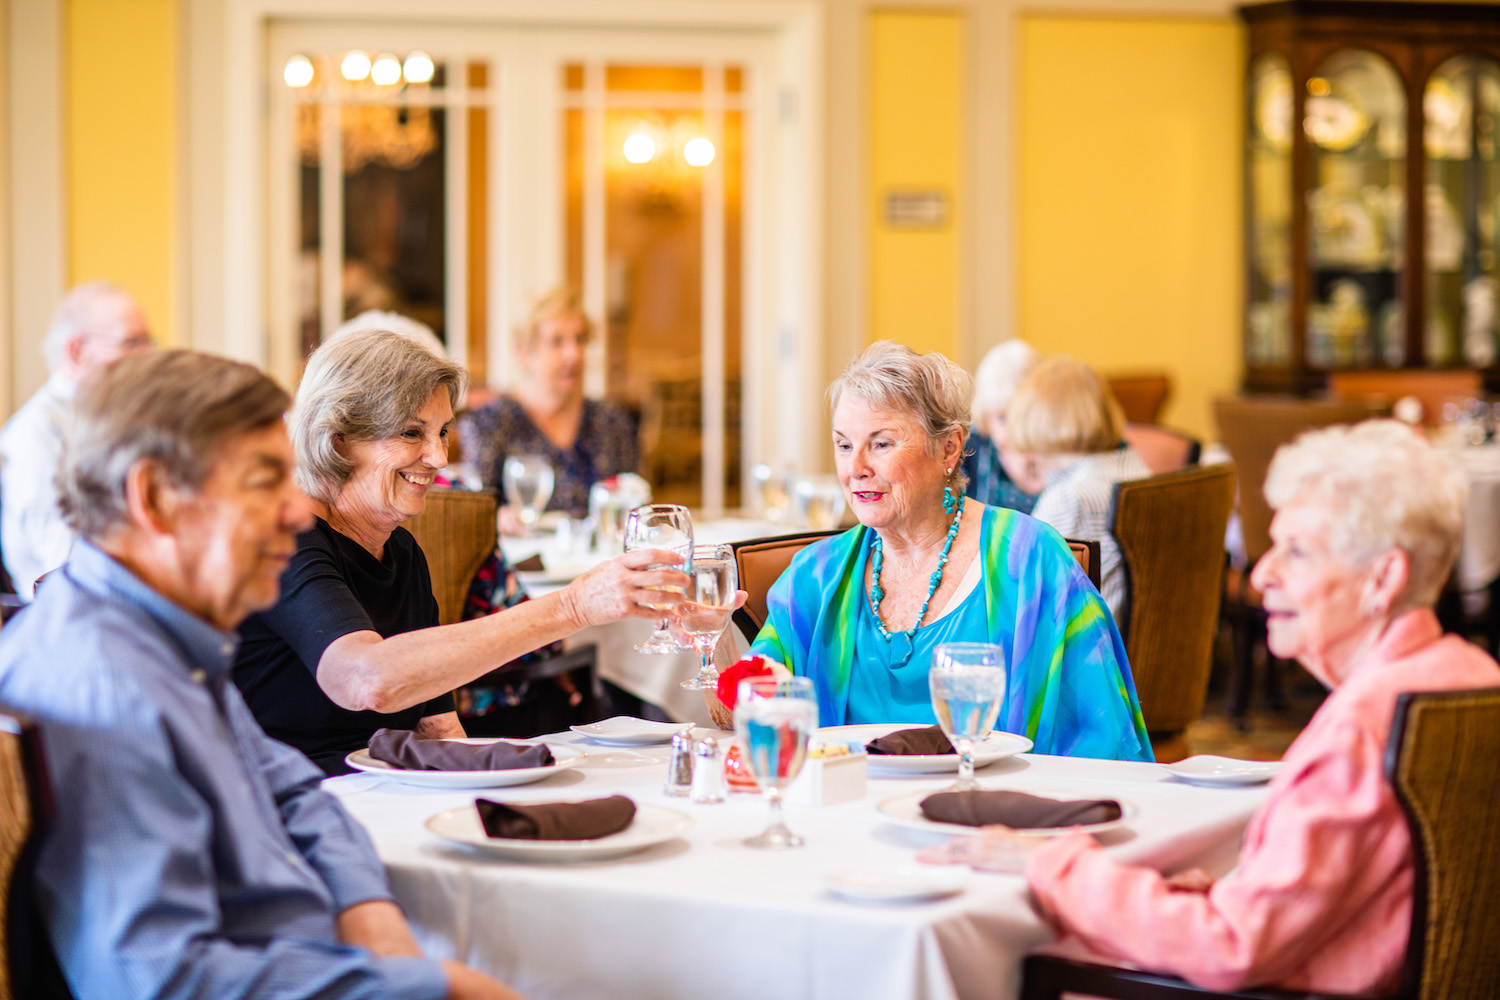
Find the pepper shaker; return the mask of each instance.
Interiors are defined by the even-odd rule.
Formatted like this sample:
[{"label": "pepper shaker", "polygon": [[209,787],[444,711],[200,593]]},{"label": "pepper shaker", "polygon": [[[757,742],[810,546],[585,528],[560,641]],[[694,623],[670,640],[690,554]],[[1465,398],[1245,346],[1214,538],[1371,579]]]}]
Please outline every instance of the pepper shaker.
[{"label": "pepper shaker", "polygon": [[670,754],[668,759],[667,774],[663,792],[669,796],[687,796],[692,788],[694,769],[694,741],[686,731],[672,736]]},{"label": "pepper shaker", "polygon": [[725,802],[727,795],[727,787],[723,762],[719,756],[717,742],[711,737],[707,737],[695,747],[691,784],[691,802],[698,804],[712,804]]}]

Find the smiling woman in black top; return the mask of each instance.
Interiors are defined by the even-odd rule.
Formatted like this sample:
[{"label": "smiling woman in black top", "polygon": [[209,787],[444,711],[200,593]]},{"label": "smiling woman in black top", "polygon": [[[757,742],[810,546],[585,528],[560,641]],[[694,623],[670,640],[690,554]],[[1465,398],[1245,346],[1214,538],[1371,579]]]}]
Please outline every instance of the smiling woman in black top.
[{"label": "smiling woman in black top", "polygon": [[401,523],[423,512],[436,472],[446,464],[454,408],[467,378],[461,368],[407,338],[384,331],[365,331],[332,339],[311,356],[290,419],[300,485],[316,503],[318,521],[298,539],[298,552],[284,573],[279,604],[244,623],[234,678],[266,732],[304,751],[328,773],[343,773],[345,754],[366,746],[372,732],[381,727],[413,729],[428,738],[463,736],[450,692],[501,664],[583,628],[628,617],[655,618],[660,613],[640,603],[648,589],[656,602],[664,585],[683,583],[678,570],[646,571],[646,565],[676,560],[668,553],[641,550],[604,563],[555,593],[488,617],[440,627],[425,557]]}]

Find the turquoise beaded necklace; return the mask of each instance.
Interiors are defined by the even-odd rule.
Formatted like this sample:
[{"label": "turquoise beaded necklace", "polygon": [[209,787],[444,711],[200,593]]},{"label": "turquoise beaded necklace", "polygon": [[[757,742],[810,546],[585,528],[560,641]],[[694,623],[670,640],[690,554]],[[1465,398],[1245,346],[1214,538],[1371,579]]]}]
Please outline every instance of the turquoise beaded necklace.
[{"label": "turquoise beaded necklace", "polygon": [[[951,547],[960,527],[965,498],[961,494],[957,499],[955,514],[939,557],[936,570],[931,574],[928,592],[913,627],[901,631],[909,640],[913,637],[925,618],[931,599],[940,585]],[[877,532],[873,543],[872,584],[868,597],[879,635],[889,642],[894,636],[886,627],[880,615],[879,606],[883,600],[884,592],[880,582],[883,557],[881,538]]]}]

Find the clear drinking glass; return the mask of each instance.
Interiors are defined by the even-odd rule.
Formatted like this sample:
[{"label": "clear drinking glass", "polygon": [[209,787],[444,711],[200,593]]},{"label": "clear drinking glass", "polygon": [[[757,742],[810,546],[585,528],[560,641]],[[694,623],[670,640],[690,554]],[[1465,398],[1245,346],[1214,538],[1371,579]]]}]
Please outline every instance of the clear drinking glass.
[{"label": "clear drinking glass", "polygon": [[[652,564],[649,569],[673,569],[688,570],[693,549],[693,527],[690,513],[686,507],[673,504],[649,504],[634,508],[627,517],[623,547],[627,552],[639,549],[661,549],[682,555],[682,564]],[[648,653],[673,653],[683,650],[668,630],[669,619],[662,618],[651,636],[634,647],[638,651]],[[670,603],[646,604],[657,610],[666,610],[672,607]],[[664,592],[684,593],[683,587],[667,587]]]},{"label": "clear drinking glass", "polygon": [[846,507],[844,491],[837,478],[832,476],[811,476],[798,479],[796,486],[796,505],[800,522],[815,530],[832,530],[838,527]]},{"label": "clear drinking glass", "polygon": [[932,704],[940,726],[961,755],[958,777],[950,792],[982,788],[974,778],[973,752],[975,744],[986,738],[992,730],[1002,704],[1006,689],[1006,671],[1002,646],[990,643],[947,643],[936,646],[929,675]]},{"label": "clear drinking glass", "polygon": [[792,469],[784,467],[776,467],[767,463],[760,463],[752,468],[752,477],[756,488],[761,514],[767,522],[778,524],[786,519],[791,495]]},{"label": "clear drinking glass", "polygon": [[735,735],[742,759],[755,778],[770,805],[770,821],[765,831],[744,841],[747,846],[776,850],[802,846],[804,841],[785,826],[782,810],[782,792],[800,773],[806,757],[810,734],[818,725],[818,708],[811,680],[805,677],[775,678],[763,676],[744,679],[738,686],[734,713]]},{"label": "clear drinking glass", "polygon": [[550,463],[543,455],[513,455],[506,458],[503,468],[503,476],[506,495],[510,503],[516,507],[520,521],[529,534],[550,499],[554,488],[554,471]]},{"label": "clear drinking glass", "polygon": [[732,548],[727,545],[694,546],[688,574],[690,580],[685,602],[679,606],[680,628],[691,637],[693,645],[700,655],[700,668],[697,675],[681,683],[682,688],[690,690],[715,689],[718,672],[712,661],[714,651],[729,622],[738,586],[736,564]]}]

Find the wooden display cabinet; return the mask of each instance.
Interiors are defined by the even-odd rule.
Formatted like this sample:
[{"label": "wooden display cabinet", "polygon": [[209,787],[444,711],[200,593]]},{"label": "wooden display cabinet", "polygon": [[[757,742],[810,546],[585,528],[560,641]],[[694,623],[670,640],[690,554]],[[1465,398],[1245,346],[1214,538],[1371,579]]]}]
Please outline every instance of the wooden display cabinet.
[{"label": "wooden display cabinet", "polygon": [[1492,390],[1500,386],[1500,112],[1500,4],[1290,0],[1239,8],[1249,31],[1245,160],[1246,284],[1244,342],[1247,390],[1306,393],[1322,389],[1331,371],[1476,368]]}]

